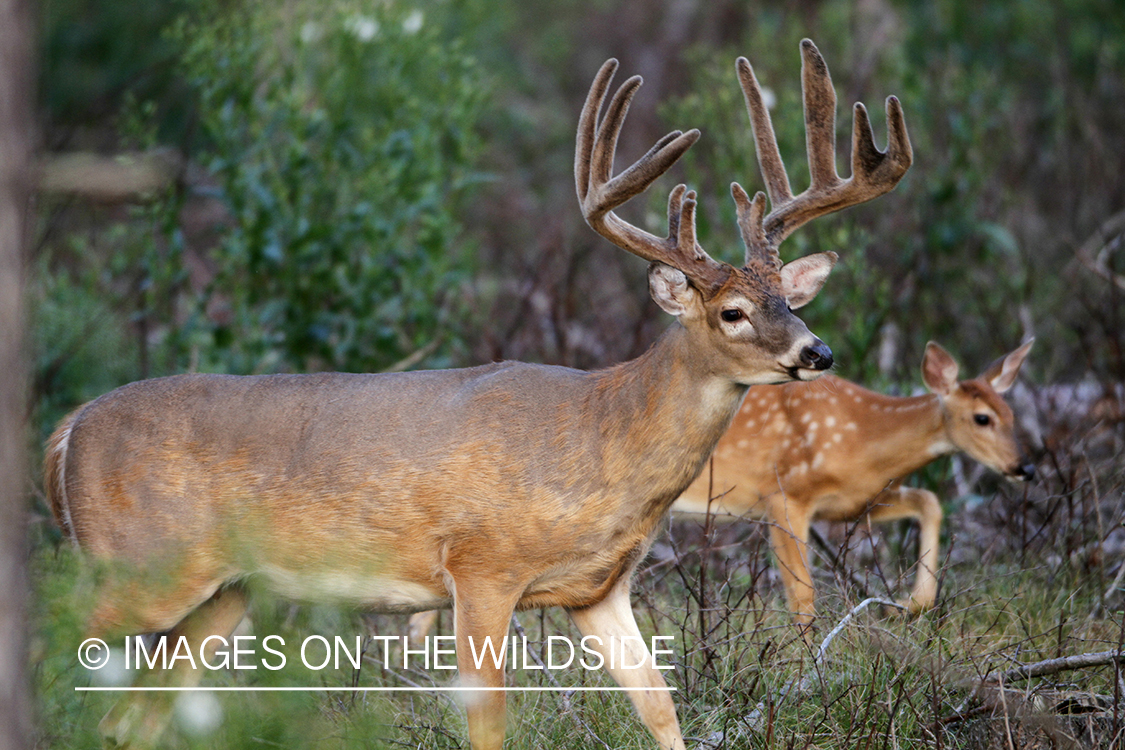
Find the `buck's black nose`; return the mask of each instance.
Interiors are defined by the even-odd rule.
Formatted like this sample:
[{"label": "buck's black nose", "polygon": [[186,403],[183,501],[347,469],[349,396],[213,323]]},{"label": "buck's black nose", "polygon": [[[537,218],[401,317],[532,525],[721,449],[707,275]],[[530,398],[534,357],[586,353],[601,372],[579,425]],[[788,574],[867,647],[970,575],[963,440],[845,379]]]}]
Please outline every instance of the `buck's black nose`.
[{"label": "buck's black nose", "polygon": [[818,370],[828,370],[832,365],[834,360],[832,352],[828,346],[822,342],[818,341],[817,343],[803,348],[800,354],[801,367]]},{"label": "buck's black nose", "polygon": [[1030,481],[1034,478],[1035,472],[1035,466],[1031,463],[1020,465],[1014,474],[1021,479]]}]

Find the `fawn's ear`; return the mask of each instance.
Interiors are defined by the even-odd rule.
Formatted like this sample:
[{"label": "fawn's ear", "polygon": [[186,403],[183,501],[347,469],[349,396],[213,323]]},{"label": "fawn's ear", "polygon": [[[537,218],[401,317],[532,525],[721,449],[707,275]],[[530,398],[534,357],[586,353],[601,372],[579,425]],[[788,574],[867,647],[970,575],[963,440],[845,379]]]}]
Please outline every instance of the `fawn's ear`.
[{"label": "fawn's ear", "polygon": [[1030,351],[1034,342],[1034,338],[1032,338],[1018,348],[992,363],[985,371],[981,377],[989,383],[997,393],[1004,393],[1012,387],[1023,363]]},{"label": "fawn's ear", "polygon": [[948,396],[956,386],[958,381],[959,366],[949,353],[933,341],[927,343],[922,366],[923,381],[930,391],[940,396]]},{"label": "fawn's ear", "polygon": [[825,252],[802,257],[785,264],[780,271],[782,282],[782,294],[791,310],[798,309],[811,301],[822,288],[838,258],[835,252]]},{"label": "fawn's ear", "polygon": [[678,318],[686,315],[690,317],[692,313],[698,310],[701,302],[699,293],[691,285],[683,272],[671,266],[658,262],[653,262],[649,267],[649,283],[651,296],[664,311]]}]

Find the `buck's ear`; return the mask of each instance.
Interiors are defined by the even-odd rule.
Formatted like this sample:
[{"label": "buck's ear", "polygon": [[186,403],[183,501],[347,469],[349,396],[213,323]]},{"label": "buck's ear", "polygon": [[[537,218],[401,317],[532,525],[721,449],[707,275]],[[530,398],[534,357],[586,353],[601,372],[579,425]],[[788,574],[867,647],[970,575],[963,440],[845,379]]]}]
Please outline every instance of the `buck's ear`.
[{"label": "buck's ear", "polygon": [[676,317],[681,317],[698,306],[698,293],[692,288],[683,272],[671,266],[658,262],[653,262],[649,267],[649,283],[651,296],[664,311]]},{"label": "buck's ear", "polygon": [[993,388],[998,393],[1004,393],[1012,387],[1023,363],[1029,353],[1034,342],[1034,337],[1015,350],[997,360],[988,367],[982,376]]},{"label": "buck's ear", "polygon": [[822,288],[828,276],[838,259],[838,255],[833,252],[823,252],[799,258],[784,265],[780,271],[782,282],[782,294],[791,310],[798,309],[811,301]]},{"label": "buck's ear", "polygon": [[948,396],[957,385],[959,368],[958,364],[948,352],[931,340],[927,344],[922,365],[922,372],[924,383],[930,391],[941,396]]}]

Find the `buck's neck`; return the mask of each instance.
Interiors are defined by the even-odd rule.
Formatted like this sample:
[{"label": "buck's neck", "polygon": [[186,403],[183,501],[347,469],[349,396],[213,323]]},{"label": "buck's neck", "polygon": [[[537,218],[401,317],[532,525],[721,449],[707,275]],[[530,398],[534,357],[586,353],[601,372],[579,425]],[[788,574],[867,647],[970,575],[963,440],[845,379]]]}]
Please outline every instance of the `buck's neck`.
[{"label": "buck's neck", "polygon": [[939,456],[954,452],[956,449],[948,439],[945,424],[944,410],[939,398],[932,394],[910,397],[895,397],[876,394],[863,405],[867,412],[860,422],[866,426],[866,435],[862,434],[858,438],[863,441],[868,460],[890,478],[902,477],[923,467]]},{"label": "buck's neck", "polygon": [[670,493],[668,503],[685,488],[697,474],[740,406],[747,388],[703,367],[688,331],[677,322],[672,325],[646,353],[636,359],[594,374],[594,385],[587,399],[588,414],[599,421],[597,427],[603,440],[603,455],[609,481],[636,483],[636,491],[649,498]]}]

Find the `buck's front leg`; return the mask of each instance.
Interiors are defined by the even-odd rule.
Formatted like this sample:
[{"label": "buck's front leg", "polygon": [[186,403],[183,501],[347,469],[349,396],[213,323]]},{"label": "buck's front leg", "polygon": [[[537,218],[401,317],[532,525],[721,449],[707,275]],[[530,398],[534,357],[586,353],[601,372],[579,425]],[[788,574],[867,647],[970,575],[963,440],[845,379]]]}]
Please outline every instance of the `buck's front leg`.
[{"label": "buck's front leg", "polygon": [[629,579],[623,576],[605,599],[591,606],[570,611],[571,617],[583,635],[592,637],[585,640],[585,646],[600,654],[616,682],[626,689],[641,719],[657,741],[662,750],[684,750],[684,745],[673,701],[661,672],[654,668],[651,656],[636,625],[629,598]]},{"label": "buck's front leg", "polygon": [[940,530],[943,514],[939,500],[935,494],[927,490],[907,487],[899,487],[886,490],[876,497],[868,516],[872,521],[883,522],[904,519],[917,519],[919,523],[919,558],[914,587],[909,599],[901,602],[912,614],[932,607],[936,599],[937,585],[936,573],[939,563]]},{"label": "buck's front leg", "polygon": [[466,709],[469,738],[473,750],[502,750],[506,726],[506,696],[503,690],[504,684],[506,655],[505,646],[508,627],[518,596],[503,592],[485,583],[455,580],[454,621],[459,679],[463,687],[488,689],[465,691],[463,699]]},{"label": "buck's front leg", "polygon": [[771,545],[785,589],[788,607],[807,641],[815,614],[814,595],[808,559],[808,541],[810,515],[808,511],[782,498],[772,500],[769,505]]}]

